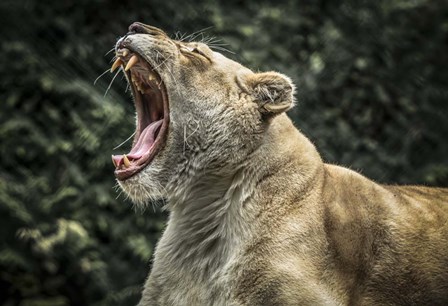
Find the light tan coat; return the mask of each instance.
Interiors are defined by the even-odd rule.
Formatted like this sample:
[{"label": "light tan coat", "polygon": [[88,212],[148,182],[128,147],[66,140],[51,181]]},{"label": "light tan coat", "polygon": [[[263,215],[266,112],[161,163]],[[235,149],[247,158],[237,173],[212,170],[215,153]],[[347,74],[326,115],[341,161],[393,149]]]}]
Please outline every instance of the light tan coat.
[{"label": "light tan coat", "polygon": [[406,305],[448,305],[448,189],[407,186],[386,186],[378,184],[349,169],[323,163],[314,146],[292,123],[284,113],[293,105],[294,86],[286,76],[273,72],[255,73],[202,44],[178,42],[170,39],[158,29],[142,25],[140,32],[126,37],[127,43],[153,66],[156,54],[166,58],[158,71],[166,86],[170,102],[170,129],[164,148],[144,170],[119,184],[136,202],[143,203],[153,198],[164,197],[170,214],[167,227],[156,249],[151,273],[145,285],[140,305]]}]

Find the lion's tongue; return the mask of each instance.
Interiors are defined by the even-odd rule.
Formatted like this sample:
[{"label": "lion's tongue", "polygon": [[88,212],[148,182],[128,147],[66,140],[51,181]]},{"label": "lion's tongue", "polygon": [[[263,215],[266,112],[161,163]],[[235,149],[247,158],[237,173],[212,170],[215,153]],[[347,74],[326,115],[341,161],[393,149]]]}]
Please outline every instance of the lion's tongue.
[{"label": "lion's tongue", "polygon": [[[151,123],[141,132],[139,137],[136,143],[133,147],[129,154],[125,155],[130,159],[135,160],[139,159],[150,150],[154,143],[156,137],[157,131],[162,124],[163,123],[163,119]],[[115,160],[117,165],[121,165],[123,162],[123,155],[115,155],[111,157]]]},{"label": "lion's tongue", "polygon": [[148,152],[154,143],[156,136],[157,129],[163,124],[163,120],[158,120],[148,125],[141,133],[137,142],[130,152],[127,156],[133,159],[139,159],[143,155]]}]

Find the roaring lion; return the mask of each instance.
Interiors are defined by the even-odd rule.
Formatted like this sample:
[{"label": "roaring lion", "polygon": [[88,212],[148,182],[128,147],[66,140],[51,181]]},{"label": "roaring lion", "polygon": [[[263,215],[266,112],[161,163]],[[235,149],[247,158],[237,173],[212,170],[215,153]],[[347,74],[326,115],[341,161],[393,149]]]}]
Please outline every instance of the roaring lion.
[{"label": "roaring lion", "polygon": [[277,72],[255,73],[201,43],[172,40],[160,29],[135,22],[116,44],[117,59],[111,70],[122,69],[131,87],[137,113],[136,131],[132,149],[128,154],[112,156],[115,174],[122,189],[138,204],[163,198],[170,213],[168,223],[155,251],[152,269],[144,288],[140,305],[429,305],[448,305],[448,189],[411,186],[388,186],[378,184],[349,169],[324,163],[312,143],[296,129],[285,113],[294,105],[294,86],[289,78]]}]

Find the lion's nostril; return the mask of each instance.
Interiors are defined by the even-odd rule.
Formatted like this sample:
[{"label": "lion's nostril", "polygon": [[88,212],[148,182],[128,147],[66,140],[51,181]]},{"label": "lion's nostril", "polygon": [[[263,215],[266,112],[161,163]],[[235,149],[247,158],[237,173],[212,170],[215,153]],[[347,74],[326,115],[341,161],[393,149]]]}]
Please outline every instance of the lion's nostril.
[{"label": "lion's nostril", "polygon": [[166,36],[166,34],[161,30],[155,27],[143,24],[139,22],[135,22],[130,25],[128,29],[129,31],[127,35],[138,34],[147,34],[155,36]]},{"label": "lion's nostril", "polygon": [[134,23],[130,25],[128,29],[130,33],[134,34],[137,33],[143,34],[147,32],[142,24],[137,22],[134,22]]}]

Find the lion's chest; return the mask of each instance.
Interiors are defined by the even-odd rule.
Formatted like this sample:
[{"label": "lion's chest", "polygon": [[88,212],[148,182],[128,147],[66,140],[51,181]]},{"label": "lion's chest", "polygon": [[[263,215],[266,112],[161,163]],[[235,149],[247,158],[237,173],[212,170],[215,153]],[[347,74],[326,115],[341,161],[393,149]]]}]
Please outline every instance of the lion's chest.
[{"label": "lion's chest", "polygon": [[178,232],[174,232],[168,227],[158,245],[152,271],[145,287],[143,298],[153,302],[157,301],[156,305],[228,305],[235,278],[232,268],[237,260],[241,249],[240,244],[235,242],[218,241],[212,242],[203,249],[196,249],[187,242],[178,238],[183,236]]},{"label": "lion's chest", "polygon": [[174,260],[168,256],[165,258],[156,258],[153,269],[147,284],[149,286],[151,299],[158,301],[160,305],[227,305],[230,294],[232,275],[229,268],[232,264],[230,260],[225,262],[212,264],[214,258],[205,257],[201,258],[201,263],[196,260]]}]

